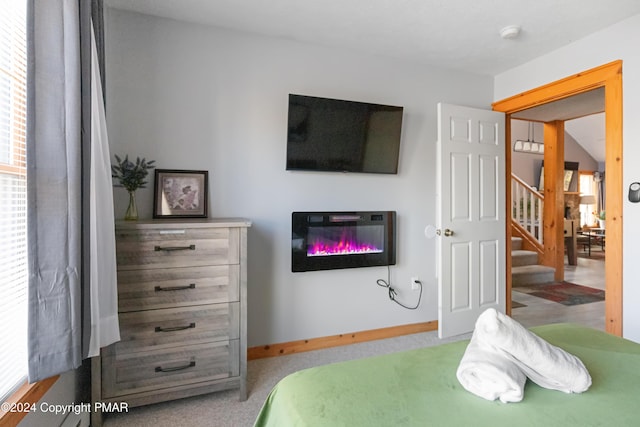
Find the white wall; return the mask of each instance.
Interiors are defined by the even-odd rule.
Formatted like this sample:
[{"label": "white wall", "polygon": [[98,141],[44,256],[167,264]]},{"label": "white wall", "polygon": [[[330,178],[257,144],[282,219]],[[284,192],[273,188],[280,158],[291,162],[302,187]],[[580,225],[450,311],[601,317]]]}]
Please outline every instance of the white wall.
[{"label": "white wall", "polygon": [[[205,169],[210,173],[210,216],[242,216],[254,221],[249,236],[249,346],[253,346],[433,320],[437,318],[437,292],[435,278],[435,241],[424,238],[424,227],[435,222],[436,105],[439,101],[489,109],[493,94],[492,77],[440,70],[381,57],[226,30],[106,9],[107,112],[111,153],[156,159],[158,168]],[[287,94],[294,93],[405,106],[399,175],[285,172]],[[425,286],[421,306],[415,311],[405,310],[387,299],[387,290],[376,285],[377,278],[387,278],[387,268],[379,267],[291,274],[290,265],[290,212],[306,210],[397,210],[398,236],[397,265],[391,268],[391,279],[403,303],[414,304],[419,293],[410,290],[410,277],[419,275]],[[141,217],[151,217],[152,193],[151,188],[138,191],[138,207]],[[116,188],[116,218],[122,218],[126,206],[124,190]]]},{"label": "white wall", "polygon": [[634,240],[640,233],[640,205],[628,202],[627,195],[629,184],[640,179],[636,165],[640,160],[640,121],[636,118],[640,117],[640,51],[637,47],[640,40],[640,15],[636,15],[624,21],[521,66],[495,76],[494,100],[499,100],[600,65],[619,59],[623,61],[623,186],[620,190],[625,200],[623,208],[623,255],[623,335],[627,338],[640,342],[640,311],[636,309],[640,302],[640,286],[637,286],[637,278],[640,272],[637,260],[640,255],[640,247]]}]

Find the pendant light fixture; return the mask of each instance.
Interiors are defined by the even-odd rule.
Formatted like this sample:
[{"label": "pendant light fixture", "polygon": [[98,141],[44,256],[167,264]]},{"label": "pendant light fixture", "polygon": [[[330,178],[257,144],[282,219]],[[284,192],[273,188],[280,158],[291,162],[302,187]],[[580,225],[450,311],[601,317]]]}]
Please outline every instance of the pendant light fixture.
[{"label": "pendant light fixture", "polygon": [[544,146],[543,142],[535,142],[535,137],[534,133],[533,122],[528,122],[528,132],[526,141],[520,140],[516,140],[514,144],[514,151],[519,152],[529,153],[536,154],[544,154]]}]

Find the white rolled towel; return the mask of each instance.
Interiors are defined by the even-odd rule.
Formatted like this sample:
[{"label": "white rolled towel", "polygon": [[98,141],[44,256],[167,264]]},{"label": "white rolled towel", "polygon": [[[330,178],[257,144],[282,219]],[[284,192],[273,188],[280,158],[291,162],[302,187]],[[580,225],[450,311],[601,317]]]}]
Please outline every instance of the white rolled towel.
[{"label": "white rolled towel", "polygon": [[525,328],[516,321],[494,309],[488,309],[480,315],[476,323],[474,334],[482,345],[505,357],[516,364],[532,381],[544,388],[558,390],[567,393],[580,393],[586,391],[590,386],[592,382],[590,374],[580,359],[564,350],[549,343]]},{"label": "white rolled towel", "polygon": [[466,390],[478,396],[491,401],[498,399],[505,403],[522,401],[526,377],[522,370],[512,361],[498,354],[492,349],[483,346],[479,341],[474,333],[461,360],[456,373],[458,380]]}]

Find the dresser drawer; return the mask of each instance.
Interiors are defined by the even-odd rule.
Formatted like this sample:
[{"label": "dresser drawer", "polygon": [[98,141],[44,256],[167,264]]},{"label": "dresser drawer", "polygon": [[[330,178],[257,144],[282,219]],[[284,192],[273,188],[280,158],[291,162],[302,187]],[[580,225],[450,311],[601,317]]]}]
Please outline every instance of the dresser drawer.
[{"label": "dresser drawer", "polygon": [[179,347],[171,350],[161,350],[102,357],[102,370],[103,378],[102,389],[103,397],[107,398],[177,386],[186,385],[201,382],[239,376],[239,340],[232,340],[224,342]]},{"label": "dresser drawer", "polygon": [[240,270],[239,265],[224,265],[220,266],[142,270],[118,270],[118,299],[119,311],[123,312],[174,307],[239,301],[239,278]]},{"label": "dresser drawer", "polygon": [[170,229],[155,228],[151,229],[122,229],[116,231],[116,241],[118,270],[163,268],[214,265],[239,264],[239,230],[235,228],[224,228]]},{"label": "dresser drawer", "polygon": [[105,350],[104,355],[116,355],[133,352],[148,351],[157,349],[219,341],[226,341],[239,338],[239,303],[218,304],[124,313],[119,314],[121,340]]}]

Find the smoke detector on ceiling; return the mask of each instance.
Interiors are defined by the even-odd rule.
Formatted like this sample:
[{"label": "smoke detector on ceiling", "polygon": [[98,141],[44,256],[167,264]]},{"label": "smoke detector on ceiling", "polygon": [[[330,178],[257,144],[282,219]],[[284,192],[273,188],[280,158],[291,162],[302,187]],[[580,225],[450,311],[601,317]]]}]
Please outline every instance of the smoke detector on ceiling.
[{"label": "smoke detector on ceiling", "polygon": [[521,27],[517,25],[511,25],[505,27],[500,30],[500,36],[504,39],[513,39],[518,37],[521,31]]}]

